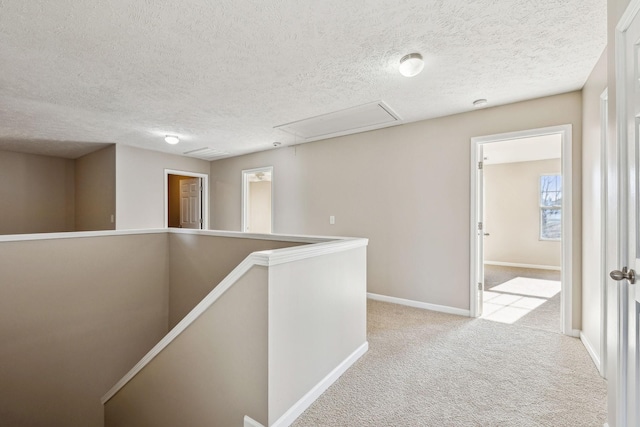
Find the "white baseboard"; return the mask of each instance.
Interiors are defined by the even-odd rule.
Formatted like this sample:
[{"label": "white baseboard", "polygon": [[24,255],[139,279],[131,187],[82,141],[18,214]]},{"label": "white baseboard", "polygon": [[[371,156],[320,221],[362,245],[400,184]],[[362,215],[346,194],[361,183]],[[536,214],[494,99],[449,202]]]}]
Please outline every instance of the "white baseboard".
[{"label": "white baseboard", "polygon": [[262,424],[254,420],[250,417],[245,415],[243,427],[264,427]]},{"label": "white baseboard", "polygon": [[393,297],[371,293],[367,293],[367,297],[370,299],[379,301],[393,303],[418,308],[445,313],[469,317],[470,315],[470,311],[453,307],[433,304],[417,301]]},{"label": "white baseboard", "polygon": [[581,332],[580,330],[572,329],[567,332],[566,335],[569,336],[576,338],[580,338]]},{"label": "white baseboard", "polygon": [[548,270],[561,271],[561,267],[556,266],[538,265],[533,264],[513,263],[508,262],[490,261],[484,261],[484,264],[489,265],[502,266],[513,267]]},{"label": "white baseboard", "polygon": [[298,401],[277,420],[270,427],[287,427],[295,421],[304,411],[352,365],[363,355],[368,351],[368,342],[365,342],[334,369]]},{"label": "white baseboard", "polygon": [[581,332],[580,333],[580,339],[583,344],[585,347],[599,372],[600,372],[601,368],[601,364],[600,359],[593,346],[586,336]]}]

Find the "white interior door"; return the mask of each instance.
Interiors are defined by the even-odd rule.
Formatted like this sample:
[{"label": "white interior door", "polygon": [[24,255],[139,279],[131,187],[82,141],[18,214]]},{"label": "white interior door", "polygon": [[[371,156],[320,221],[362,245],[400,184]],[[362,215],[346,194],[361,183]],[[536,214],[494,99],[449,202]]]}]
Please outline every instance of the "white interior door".
[{"label": "white interior door", "polygon": [[202,191],[201,178],[180,179],[180,224],[181,228],[200,229],[202,228]]},{"label": "white interior door", "polygon": [[639,174],[638,147],[640,136],[640,1],[632,1],[617,28],[616,41],[617,85],[616,89],[617,103],[619,170],[619,202],[620,257],[621,263],[620,270],[611,271],[611,277],[618,282],[618,287],[616,304],[612,304],[608,307],[614,310],[618,321],[618,331],[613,339],[617,341],[617,357],[609,357],[609,363],[614,363],[615,380],[608,393],[614,393],[613,406],[608,411],[615,411],[613,425],[618,426],[638,426],[640,422],[640,394],[638,324],[640,303],[635,280],[635,271],[640,271],[640,231],[638,210],[639,206],[638,188],[640,183]]}]

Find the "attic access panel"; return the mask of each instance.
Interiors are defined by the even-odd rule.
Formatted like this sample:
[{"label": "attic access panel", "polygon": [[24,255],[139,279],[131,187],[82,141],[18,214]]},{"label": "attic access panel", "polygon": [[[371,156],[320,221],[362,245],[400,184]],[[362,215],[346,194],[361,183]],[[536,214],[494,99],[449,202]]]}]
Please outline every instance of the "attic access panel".
[{"label": "attic access panel", "polygon": [[219,157],[227,156],[230,153],[220,150],[213,148],[205,147],[198,149],[189,151],[182,153],[186,156],[197,158],[205,160],[210,161]]},{"label": "attic access panel", "polygon": [[350,134],[396,125],[401,123],[400,118],[382,101],[371,103],[313,117],[277,126],[275,128],[304,139],[307,142],[314,140]]}]

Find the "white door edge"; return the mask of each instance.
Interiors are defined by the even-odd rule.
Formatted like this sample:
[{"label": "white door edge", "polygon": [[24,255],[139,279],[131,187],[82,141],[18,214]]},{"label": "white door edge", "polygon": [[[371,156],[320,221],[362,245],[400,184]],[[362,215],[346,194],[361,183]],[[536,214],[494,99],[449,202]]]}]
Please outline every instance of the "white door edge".
[{"label": "white door edge", "polygon": [[600,258],[601,262],[601,276],[600,280],[601,294],[601,324],[600,356],[598,370],[603,378],[607,378],[606,368],[607,364],[607,283],[608,277],[607,262],[608,216],[607,212],[608,190],[608,89],[605,89],[600,96],[600,122],[601,126],[600,143],[600,169],[601,173],[600,182],[601,187],[600,202],[601,209],[600,216],[601,238]]}]

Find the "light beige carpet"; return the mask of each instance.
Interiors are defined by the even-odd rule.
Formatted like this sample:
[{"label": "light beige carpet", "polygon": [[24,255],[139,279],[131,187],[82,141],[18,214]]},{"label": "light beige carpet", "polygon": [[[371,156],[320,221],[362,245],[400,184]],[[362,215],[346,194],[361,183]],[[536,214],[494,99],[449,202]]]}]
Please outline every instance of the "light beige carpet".
[{"label": "light beige carpet", "polygon": [[321,396],[293,425],[297,427],[310,426],[479,426],[551,426],[555,427],[602,426],[606,415],[606,387],[579,339],[530,328],[450,315],[375,301],[368,301],[368,331],[369,351]]},{"label": "light beige carpet", "polygon": [[[489,292],[485,300],[488,304],[485,315],[499,317],[501,313],[491,313],[493,303],[502,303],[492,298],[491,292],[499,293],[502,299],[509,298],[509,295],[518,295],[518,292],[500,292],[501,286],[509,282],[523,278],[538,280],[551,281],[559,283],[561,275],[560,271],[522,268],[489,265],[485,265],[485,290]],[[513,323],[518,325],[557,333],[561,333],[560,298],[560,292],[550,297],[538,295],[519,294],[526,300],[514,302],[516,306],[523,303],[533,303],[536,299],[541,303],[517,319]],[[506,304],[514,304],[508,300]]]}]

